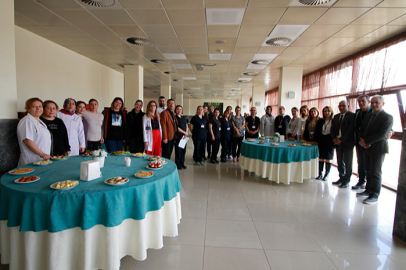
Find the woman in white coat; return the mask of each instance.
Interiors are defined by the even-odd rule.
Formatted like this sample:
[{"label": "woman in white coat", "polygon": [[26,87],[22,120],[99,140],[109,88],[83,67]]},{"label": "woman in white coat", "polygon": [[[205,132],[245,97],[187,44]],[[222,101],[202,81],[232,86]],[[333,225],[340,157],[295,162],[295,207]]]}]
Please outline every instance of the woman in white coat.
[{"label": "woman in white coat", "polygon": [[75,114],[76,106],[76,102],[73,98],[68,98],[64,101],[63,108],[64,108],[57,113],[56,117],[60,118],[64,123],[66,127],[68,135],[69,142],[71,149],[70,156],[77,156],[81,152],[85,151],[86,144],[85,140],[84,129],[81,117]]},{"label": "woman in white coat", "polygon": [[38,98],[30,98],[26,103],[25,108],[28,114],[20,120],[17,127],[17,133],[20,150],[20,156],[18,166],[21,166],[38,161],[50,159],[51,143],[51,135],[45,123],[41,121],[39,117],[43,114],[43,102]]},{"label": "woman in white coat", "polygon": [[146,113],[143,117],[143,133],[144,143],[146,154],[150,155],[161,156],[161,144],[162,132],[158,114],[157,111],[157,106],[155,101],[150,101],[147,106]]}]

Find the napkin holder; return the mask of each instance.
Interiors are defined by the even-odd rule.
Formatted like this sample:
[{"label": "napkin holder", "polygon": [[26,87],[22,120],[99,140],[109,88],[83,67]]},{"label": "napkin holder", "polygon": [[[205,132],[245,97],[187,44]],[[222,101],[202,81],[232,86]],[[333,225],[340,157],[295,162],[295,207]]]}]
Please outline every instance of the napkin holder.
[{"label": "napkin holder", "polygon": [[99,161],[90,160],[88,161],[81,162],[80,175],[80,180],[89,181],[96,179],[101,177],[100,165]]},{"label": "napkin holder", "polygon": [[280,135],[280,142],[284,142],[285,136],[284,135]]}]

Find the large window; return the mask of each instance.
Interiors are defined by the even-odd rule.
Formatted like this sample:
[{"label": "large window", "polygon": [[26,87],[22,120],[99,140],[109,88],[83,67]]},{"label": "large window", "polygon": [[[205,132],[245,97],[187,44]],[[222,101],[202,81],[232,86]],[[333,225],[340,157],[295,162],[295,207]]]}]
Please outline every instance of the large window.
[{"label": "large window", "polygon": [[278,106],[279,92],[279,88],[275,88],[265,93],[265,108],[268,106],[272,106],[272,109],[273,115],[278,115]]}]

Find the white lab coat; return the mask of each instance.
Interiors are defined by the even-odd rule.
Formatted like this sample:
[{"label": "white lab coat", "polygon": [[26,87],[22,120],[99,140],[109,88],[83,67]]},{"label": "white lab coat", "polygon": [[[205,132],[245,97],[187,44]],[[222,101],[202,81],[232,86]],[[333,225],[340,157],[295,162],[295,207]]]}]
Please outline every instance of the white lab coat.
[{"label": "white lab coat", "polygon": [[[149,117],[148,119],[146,113],[143,117],[143,133],[144,143],[147,142],[149,143],[149,146],[144,150],[148,151],[152,151],[153,139],[152,131],[151,120]],[[160,133],[162,139],[162,134],[161,125],[159,119],[158,120]],[[145,129],[148,125],[150,128],[150,130]]]},{"label": "white lab coat", "polygon": [[81,147],[85,148],[86,146],[84,131],[83,123],[81,117],[75,114],[71,115],[65,114],[61,112],[56,113],[56,117],[60,118],[64,123],[66,127],[68,135],[69,142],[71,149],[70,157],[71,156],[75,156],[79,155],[79,147]]},{"label": "white lab coat", "polygon": [[51,151],[51,134],[48,129],[45,123],[43,123],[40,119],[39,123],[32,115],[28,113],[28,114],[19,121],[17,128],[17,133],[18,141],[20,149],[20,156],[18,164],[19,167],[24,165],[43,160],[40,156],[31,151],[28,147],[22,140],[28,139],[34,142],[37,147],[44,153],[49,155]]}]

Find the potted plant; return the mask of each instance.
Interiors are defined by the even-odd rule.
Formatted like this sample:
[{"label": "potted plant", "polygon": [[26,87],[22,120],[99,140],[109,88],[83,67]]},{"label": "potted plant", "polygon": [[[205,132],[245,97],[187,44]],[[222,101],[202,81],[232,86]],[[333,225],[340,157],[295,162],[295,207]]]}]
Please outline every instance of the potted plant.
[{"label": "potted plant", "polygon": [[275,142],[279,142],[280,136],[280,135],[277,131],[273,136],[273,138]]},{"label": "potted plant", "polygon": [[104,163],[105,159],[106,158],[108,154],[105,150],[101,149],[97,150],[95,150],[90,152],[90,154],[93,158],[93,160],[95,160],[99,161],[100,165],[100,168],[104,167]]}]

